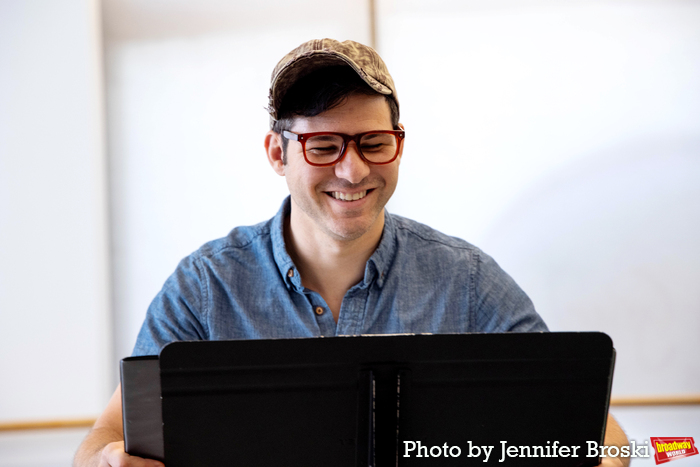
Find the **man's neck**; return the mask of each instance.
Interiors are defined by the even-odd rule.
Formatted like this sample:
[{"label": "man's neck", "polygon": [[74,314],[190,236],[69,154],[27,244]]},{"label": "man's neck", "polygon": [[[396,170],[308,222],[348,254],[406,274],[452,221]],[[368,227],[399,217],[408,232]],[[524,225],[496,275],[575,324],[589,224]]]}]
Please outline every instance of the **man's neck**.
[{"label": "man's neck", "polygon": [[366,263],[378,246],[384,228],[384,215],[383,211],[370,230],[358,238],[350,240],[337,238],[309,227],[309,223],[298,218],[305,214],[295,212],[293,206],[290,216],[285,219],[284,234],[287,251],[297,267],[304,286],[320,294],[329,306],[337,323],[343,297],[348,290],[363,279]]}]

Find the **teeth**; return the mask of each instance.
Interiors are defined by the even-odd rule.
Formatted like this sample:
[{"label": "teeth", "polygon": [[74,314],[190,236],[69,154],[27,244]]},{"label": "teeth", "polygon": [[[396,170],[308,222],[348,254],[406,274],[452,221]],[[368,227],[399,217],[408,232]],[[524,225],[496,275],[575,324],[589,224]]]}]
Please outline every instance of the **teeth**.
[{"label": "teeth", "polygon": [[340,192],[332,192],[332,196],[337,199],[345,201],[352,201],[360,199],[365,197],[367,193],[367,190],[361,192],[352,194],[348,194]]}]

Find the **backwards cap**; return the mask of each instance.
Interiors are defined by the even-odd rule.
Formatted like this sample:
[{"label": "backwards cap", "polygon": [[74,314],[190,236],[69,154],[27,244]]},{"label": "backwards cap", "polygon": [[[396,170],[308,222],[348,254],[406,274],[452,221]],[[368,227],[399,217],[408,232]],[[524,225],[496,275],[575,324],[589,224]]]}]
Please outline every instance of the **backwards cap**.
[{"label": "backwards cap", "polygon": [[342,42],[331,39],[322,39],[305,42],[286,55],[277,65],[273,71],[270,88],[268,111],[273,120],[278,120],[280,107],[287,92],[299,79],[320,68],[337,65],[349,66],[373,89],[380,94],[392,96],[398,105],[398,100],[394,83],[384,62],[375,50],[362,44],[349,40]]}]

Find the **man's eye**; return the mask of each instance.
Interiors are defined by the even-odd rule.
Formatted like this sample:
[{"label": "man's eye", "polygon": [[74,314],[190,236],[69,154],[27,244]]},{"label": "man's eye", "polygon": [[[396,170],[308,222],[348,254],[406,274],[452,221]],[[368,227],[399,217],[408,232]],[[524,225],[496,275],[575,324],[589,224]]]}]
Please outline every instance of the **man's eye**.
[{"label": "man's eye", "polygon": [[385,145],[382,143],[378,143],[376,144],[367,145],[362,145],[362,151],[365,152],[381,151],[384,147]]},{"label": "man's eye", "polygon": [[334,154],[339,151],[339,147],[332,145],[327,145],[323,146],[314,146],[306,148],[307,152],[311,152],[315,154],[321,155],[328,154]]}]

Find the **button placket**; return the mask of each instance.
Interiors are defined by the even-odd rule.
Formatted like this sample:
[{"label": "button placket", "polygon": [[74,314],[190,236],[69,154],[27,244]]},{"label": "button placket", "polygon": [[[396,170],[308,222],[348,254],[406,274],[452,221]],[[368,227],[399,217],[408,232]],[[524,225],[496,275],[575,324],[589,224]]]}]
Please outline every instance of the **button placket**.
[{"label": "button placket", "polygon": [[306,296],[310,307],[309,310],[313,315],[321,333],[324,336],[332,336],[336,335],[336,331],[337,325],[333,318],[329,308],[321,296],[315,292],[309,290],[309,294]]}]

